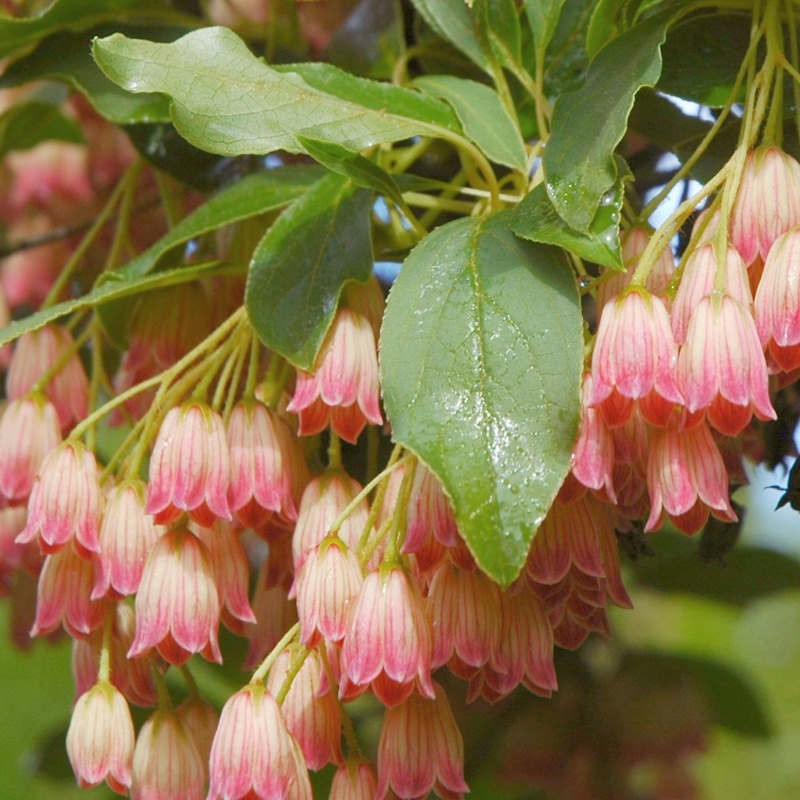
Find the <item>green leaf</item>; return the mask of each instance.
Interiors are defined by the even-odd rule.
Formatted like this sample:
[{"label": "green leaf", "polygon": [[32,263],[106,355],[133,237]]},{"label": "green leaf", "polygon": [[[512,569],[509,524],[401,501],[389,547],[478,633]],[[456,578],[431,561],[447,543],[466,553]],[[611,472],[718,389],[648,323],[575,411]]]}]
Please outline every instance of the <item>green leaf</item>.
[{"label": "green leaf", "polygon": [[533,34],[536,52],[545,52],[557,28],[563,5],[565,0],[524,0],[523,4],[528,23]]},{"label": "green leaf", "polygon": [[372,189],[391,198],[397,202],[402,204],[402,195],[394,179],[378,165],[361,155],[339,145],[300,136],[298,139],[308,154],[322,165],[332,171],[349,178],[358,186]]},{"label": "green leaf", "polygon": [[473,13],[476,19],[478,34],[499,64],[515,71],[522,68],[522,56],[521,31],[517,6],[514,0],[473,0]]},{"label": "green leaf", "polygon": [[471,14],[464,0],[412,0],[414,6],[432,30],[442,38],[450,42],[479,67],[488,73],[490,72],[489,62],[476,35]]},{"label": "green leaf", "polygon": [[627,0],[599,0],[591,17],[586,37],[586,45],[587,53],[591,59],[611,40],[620,33],[620,13]]},{"label": "green leaf", "polygon": [[494,90],[483,84],[449,75],[419,77],[413,83],[428,93],[439,97],[451,105],[462,125],[465,134],[492,161],[525,172],[527,168],[527,157],[523,140],[515,120],[511,118]]},{"label": "green leaf", "polygon": [[251,323],[262,341],[301,369],[309,370],[313,368],[317,353],[331,324],[343,286],[348,281],[367,281],[373,268],[370,232],[371,193],[355,187],[351,181],[337,174],[329,174],[320,180],[281,214],[259,243],[250,262],[245,301]]},{"label": "green leaf", "polygon": [[79,297],[56,304],[15,321],[0,329],[0,345],[13,341],[28,332],[39,329],[52,322],[73,312],[88,308],[96,307],[101,308],[106,304],[156,289],[180,284],[213,274],[220,274],[231,269],[217,261],[189,265],[152,274],[108,280]]},{"label": "green leaf", "polygon": [[586,260],[614,269],[623,269],[619,238],[619,224],[623,193],[621,181],[604,196],[587,233],[581,233],[570,228],[553,208],[543,184],[537,185],[512,212],[511,227],[515,234],[531,241],[557,245],[569,250]]},{"label": "green leaf", "polygon": [[15,51],[30,47],[49,34],[62,30],[84,30],[103,21],[115,21],[135,15],[143,16],[156,15],[163,17],[169,13],[164,4],[157,2],[141,2],[141,0],[82,0],[57,0],[38,16],[14,18],[0,16],[0,58],[4,58]]},{"label": "green leaf", "polygon": [[[122,267],[102,275],[97,285],[131,283],[158,268],[165,257],[191,240],[227,225],[280,208],[288,204],[308,190],[321,173],[315,168],[294,166],[275,169],[253,174],[235,182],[212,197],[173,227],[169,232],[145,251]],[[120,347],[125,345],[127,314],[123,307],[115,303],[100,312],[104,328],[111,339]]]},{"label": "green leaf", "polygon": [[53,140],[80,143],[84,141],[80,126],[72,119],[64,115],[57,106],[47,102],[31,101],[13,105],[0,115],[0,158],[12,151],[27,150],[44,141]]},{"label": "green leaf", "polygon": [[721,661],[690,656],[652,652],[626,653],[616,680],[627,677],[638,687],[645,691],[649,685],[656,691],[661,687],[672,684],[679,686],[689,681],[706,696],[715,722],[720,725],[738,733],[754,737],[767,737],[771,735],[772,724],[762,701],[752,684],[742,674]]},{"label": "green leaf", "polygon": [[336,32],[325,50],[325,60],[349,72],[376,79],[391,79],[395,64],[405,50],[402,9],[398,0],[361,0],[344,23]]},{"label": "green leaf", "polygon": [[579,417],[578,399],[583,347],[581,313],[575,282],[560,250],[519,240],[508,227],[509,217],[505,213],[489,219],[467,218],[441,225],[410,253],[391,291],[381,336],[381,371],[385,406],[395,440],[417,454],[442,481],[453,503],[460,531],[482,569],[505,586],[515,579],[524,563],[532,540],[568,470]]},{"label": "green leaf", "polygon": [[662,91],[712,107],[720,107],[729,101],[732,88],[750,42],[750,16],[714,15],[707,14],[678,24],[670,32],[663,49],[664,66],[658,88]]},{"label": "green leaf", "polygon": [[576,89],[584,80],[589,61],[586,49],[586,34],[595,5],[594,0],[564,0],[557,27],[548,46],[545,62],[545,86],[548,96],[555,100],[563,93]]},{"label": "green leaf", "polygon": [[[112,29],[107,27],[81,33],[63,32],[52,35],[40,43],[32,52],[10,65],[0,78],[0,88],[19,86],[34,80],[52,79],[60,81],[84,94],[96,111],[107,119],[118,124],[164,121],[169,121],[169,110],[167,100],[160,95],[148,94],[134,95],[123,90],[102,74],[91,58],[91,40],[94,35],[102,35],[121,29],[119,24]],[[162,29],[124,28],[129,33],[148,31],[148,35],[155,38],[164,37],[174,38],[186,29]]]},{"label": "green leaf", "polygon": [[561,96],[556,103],[553,114],[551,134],[543,159],[548,194],[559,215],[574,229],[586,233],[595,216],[603,194],[611,188],[618,176],[613,151],[624,134],[636,92],[643,86],[652,86],[658,79],[661,67],[660,47],[665,37],[669,17],[660,16],[644,22],[618,37],[602,50],[591,64],[586,80],[580,89]]},{"label": "green leaf", "polygon": [[[283,72],[270,68],[251,53],[246,44],[228,28],[208,27],[188,34],[168,45],[116,35],[94,41],[93,52],[97,63],[110,79],[132,92],[161,92],[171,99],[171,116],[176,129],[193,145],[219,155],[263,154],[280,149],[295,153],[305,152],[297,136],[337,143],[357,152],[380,142],[390,142],[422,134],[436,136],[445,125],[458,132],[457,120],[446,105],[401,88],[351,76],[329,65],[292,66]],[[311,85],[307,76],[316,76],[324,89]]]}]

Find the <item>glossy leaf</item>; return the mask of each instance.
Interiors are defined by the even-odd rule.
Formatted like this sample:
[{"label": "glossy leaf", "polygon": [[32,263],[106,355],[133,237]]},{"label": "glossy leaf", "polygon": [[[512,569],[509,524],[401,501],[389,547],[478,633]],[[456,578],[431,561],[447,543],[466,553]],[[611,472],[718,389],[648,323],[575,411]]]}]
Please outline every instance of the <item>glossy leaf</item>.
[{"label": "glossy leaf", "polygon": [[31,101],[13,105],[0,115],[0,158],[12,151],[27,150],[44,141],[55,140],[76,143],[83,143],[83,135],[79,125],[72,119],[66,116],[57,106],[47,102]]},{"label": "glossy leaf", "polygon": [[620,182],[603,199],[587,233],[581,233],[570,228],[553,208],[543,184],[537,185],[512,212],[511,227],[515,234],[531,241],[558,245],[589,261],[614,269],[623,269],[619,237],[619,223],[623,192]]},{"label": "glossy leaf", "polygon": [[[127,284],[157,269],[168,255],[191,240],[227,225],[286,206],[306,191],[319,177],[319,170],[309,167],[285,167],[249,175],[234,183],[213,196],[178,223],[165,235],[145,251],[122,267],[101,276],[99,285]],[[122,306],[113,304],[99,312],[104,328],[111,339],[121,347],[125,344],[127,314]]]},{"label": "glossy leaf", "polygon": [[533,35],[535,46],[537,52],[545,52],[557,28],[563,5],[565,0],[525,0],[523,5],[527,20]]},{"label": "glossy leaf", "polygon": [[264,344],[278,352],[299,368],[310,370],[334,316],[341,291],[347,281],[365,281],[371,276],[373,261],[370,234],[371,193],[357,187],[349,180],[337,174],[329,174],[320,180],[281,214],[257,246],[250,264],[245,300],[251,323]]},{"label": "glossy leaf", "polygon": [[356,185],[374,190],[389,197],[398,202],[403,202],[400,190],[392,177],[380,167],[370,160],[339,145],[299,136],[299,140],[306,151],[311,157],[330,170],[351,179]]},{"label": "glossy leaf", "polygon": [[381,371],[385,406],[395,440],[414,452],[439,476],[452,500],[460,530],[482,569],[503,585],[509,585],[524,564],[531,541],[568,470],[579,414],[578,392],[582,359],[582,322],[576,286],[560,250],[518,240],[509,228],[509,216],[502,214],[489,219],[465,218],[438,227],[411,252],[391,290],[381,336]]},{"label": "glossy leaf", "polygon": [[667,17],[660,16],[644,22],[615,39],[601,51],[591,65],[586,80],[580,89],[561,96],[555,105],[552,121],[551,135],[543,160],[548,195],[560,216],[574,229],[586,233],[594,218],[603,195],[615,182],[617,171],[613,155],[616,146],[624,135],[636,92],[644,86],[652,86],[658,79],[661,68],[660,48],[666,34]]},{"label": "glossy leaf", "polygon": [[750,42],[750,21],[748,17],[716,14],[692,18],[675,26],[671,31],[663,48],[664,68],[658,87],[665,92],[712,107],[722,106],[729,101],[734,81]]},{"label": "glossy leaf", "polygon": [[[91,56],[91,35],[110,33],[112,29],[106,28],[83,33],[63,32],[52,35],[43,41],[29,54],[10,65],[0,78],[0,87],[21,86],[31,81],[48,79],[57,80],[84,94],[96,111],[110,121],[121,124],[163,121],[169,121],[169,110],[167,100],[160,95],[148,94],[135,95],[125,91],[111,81],[98,69]],[[148,30],[148,35],[155,38],[160,36],[175,38],[183,29],[166,29],[154,28]],[[127,28],[131,34],[134,29]]]},{"label": "glossy leaf", "polygon": [[316,75],[324,89],[312,85],[298,73],[301,68],[279,72],[260,61],[237,35],[225,28],[209,27],[188,34],[168,45],[117,35],[94,41],[93,53],[99,65],[110,79],[132,92],[160,92],[171,98],[171,118],[177,130],[193,145],[219,155],[264,154],[280,149],[295,153],[304,152],[298,135],[336,143],[357,152],[378,143],[399,140],[422,134],[435,135],[439,125],[450,124],[457,131],[457,122],[446,105],[401,88],[357,78],[328,65],[308,65],[304,73]]},{"label": "glossy leaf", "polygon": [[414,6],[432,30],[442,38],[450,42],[479,67],[486,72],[490,72],[489,62],[476,35],[471,14],[466,4],[461,0],[412,0]]},{"label": "glossy leaf", "polygon": [[0,345],[13,341],[28,332],[39,329],[52,322],[76,311],[96,307],[100,308],[106,304],[146,292],[195,280],[201,277],[231,271],[229,266],[223,265],[217,261],[189,265],[140,276],[130,276],[126,279],[109,280],[97,286],[85,294],[38,311],[30,315],[15,321],[0,329]]},{"label": "glossy leaf", "polygon": [[487,85],[449,75],[423,76],[415,80],[414,84],[430,94],[438,97],[450,104],[461,122],[465,134],[492,161],[525,172],[527,168],[527,157],[523,140],[515,120],[510,117],[496,92]]},{"label": "glossy leaf", "polygon": [[361,0],[355,7],[345,22],[336,32],[325,50],[326,60],[349,72],[376,79],[390,79],[396,62],[405,50],[402,10],[399,0]]}]

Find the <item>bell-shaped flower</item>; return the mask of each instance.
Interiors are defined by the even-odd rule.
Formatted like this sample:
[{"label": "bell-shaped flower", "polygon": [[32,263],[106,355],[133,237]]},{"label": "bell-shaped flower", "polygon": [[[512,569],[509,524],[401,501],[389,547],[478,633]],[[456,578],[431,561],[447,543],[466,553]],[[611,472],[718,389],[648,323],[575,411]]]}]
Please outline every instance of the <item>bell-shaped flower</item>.
[{"label": "bell-shaped flower", "polygon": [[340,696],[350,697],[364,690],[371,684],[373,691],[384,704],[391,706],[403,701],[417,688],[427,697],[433,698],[431,678],[432,643],[429,623],[425,616],[420,590],[415,581],[399,567],[386,566],[367,575],[352,609],[341,653],[342,679],[340,685]]},{"label": "bell-shaped flower", "polygon": [[28,504],[28,518],[26,526],[18,538],[21,543],[38,540],[44,552],[54,552],[73,540],[79,550],[85,554],[99,552],[100,546],[98,535],[103,504],[98,477],[97,463],[93,452],[79,441],[70,439],[48,453],[33,484]]},{"label": "bell-shaped flower", "polygon": [[[301,500],[299,513],[292,539],[292,549],[295,571],[299,572],[309,551],[318,546],[328,534],[331,527],[343,511],[361,491],[362,487],[357,481],[341,471],[326,472],[312,480],[305,489]],[[365,527],[369,511],[368,503],[365,498],[343,522],[337,534],[351,549],[356,550]]]},{"label": "bell-shaped flower", "polygon": [[230,452],[231,476],[228,498],[231,511],[241,524],[254,529],[261,527],[275,517],[281,525],[291,526],[298,518],[292,491],[292,470],[295,459],[291,451],[294,443],[285,422],[271,409],[257,401],[242,401],[234,407],[227,424],[227,435]]},{"label": "bell-shaped flower", "polygon": [[219,722],[219,715],[212,705],[198,697],[190,697],[176,708],[176,714],[183,725],[184,729],[192,740],[200,756],[204,773],[207,779],[208,761],[214,736]]},{"label": "bell-shaped flower", "polygon": [[229,451],[223,422],[219,414],[200,402],[191,402],[170,410],[165,417],[154,445],[150,463],[150,477],[146,511],[154,516],[156,523],[167,524],[178,518],[182,512],[187,512],[199,524],[210,527],[217,518],[231,520],[231,514],[227,496],[230,479]]},{"label": "bell-shaped flower", "polygon": [[210,757],[210,786],[206,800],[311,800],[312,795],[307,772],[297,745],[288,730],[275,699],[262,686],[250,684],[231,696],[223,707],[218,728],[212,745]]},{"label": "bell-shaped flower", "polygon": [[350,758],[336,770],[332,780],[328,800],[375,800],[377,792],[377,778],[371,765],[366,762]]},{"label": "bell-shaped flower", "polygon": [[205,766],[193,741],[176,712],[169,710],[158,710],[143,724],[137,738],[133,755],[130,800],[202,800],[205,796]]},{"label": "bell-shaped flower", "polygon": [[241,635],[244,631],[244,624],[257,622],[248,599],[250,572],[250,565],[238,531],[232,524],[219,521],[211,529],[192,525],[191,527],[201,541],[205,544],[216,583],[222,611],[222,620],[230,630]]},{"label": "bell-shaped flower", "polygon": [[[604,275],[597,294],[597,303],[598,315],[607,304],[627,288],[640,259],[650,240],[652,233],[647,227],[635,226],[625,230],[622,235],[621,244],[622,261],[626,272],[615,272]],[[645,281],[645,288],[653,294],[664,298],[675,269],[675,260],[671,247],[667,244],[658,255],[654,264]]]},{"label": "bell-shaped flower", "polygon": [[354,553],[337,536],[328,536],[320,545],[309,552],[296,578],[292,591],[296,598],[301,640],[305,644],[311,646],[321,638],[332,642],[340,641],[345,634],[349,610],[354,600],[358,595],[363,581],[362,570]]},{"label": "bell-shaped flower", "polygon": [[[266,684],[267,691],[276,697],[282,692],[286,679],[291,681],[282,703],[281,711],[289,731],[299,746],[308,768],[316,771],[330,763],[338,764],[342,762],[341,741],[341,711],[339,702],[330,685],[319,653],[315,650],[305,651],[304,646],[282,650],[271,669]],[[294,673],[294,659],[303,659],[300,668]]]},{"label": "bell-shaped flower", "polygon": [[499,587],[479,570],[464,570],[445,560],[433,574],[426,601],[433,637],[432,665],[434,669],[447,663],[454,655],[468,667],[480,667],[487,663],[500,644],[500,626],[496,623],[501,617],[501,601]]},{"label": "bell-shaped flower", "polygon": [[588,404],[599,409],[608,425],[613,427],[624,424],[637,404],[643,417],[654,425],[665,425],[673,414],[674,406],[683,400],[675,379],[677,351],[665,306],[660,299],[641,289],[631,289],[604,308],[597,333],[592,362],[592,384]]},{"label": "bell-shaped flower", "polygon": [[755,298],[755,321],[762,346],[766,347],[770,363],[779,371],[790,372],[800,367],[800,226],[788,232],[776,239],[766,260]]},{"label": "bell-shaped flower", "polygon": [[220,616],[220,601],[207,549],[198,538],[186,530],[172,529],[163,534],[155,543],[147,560],[135,601],[136,631],[128,656],[133,658],[153,648],[167,661],[176,665],[182,664],[194,653],[201,652],[207,659],[222,662],[218,641],[218,627]]},{"label": "bell-shaped flower", "polygon": [[691,319],[686,340],[679,354],[677,371],[678,381],[690,417],[704,412],[711,425],[725,435],[736,436],[745,428],[754,413],[761,420],[775,419],[776,415],[769,398],[767,368],[752,315],[749,310],[727,294],[712,293],[699,302]]},{"label": "bell-shaped flower", "polygon": [[378,750],[378,787],[376,797],[382,800],[390,790],[400,799],[426,797],[432,790],[442,797],[453,798],[461,797],[470,790],[464,779],[464,763],[463,740],[443,688],[434,683],[434,693],[430,699],[413,694],[401,704],[386,710]]},{"label": "bell-shaped flower", "polygon": [[27,395],[17,400],[12,400],[4,409],[0,418],[0,505],[17,505],[27,501],[37,474],[47,454],[61,442],[61,431],[55,407],[42,396]]},{"label": "bell-shaped flower", "polygon": [[22,335],[17,342],[6,378],[6,392],[10,400],[20,399],[29,393],[46,373],[50,376],[42,389],[55,408],[63,431],[87,415],[89,404],[89,387],[88,380],[71,335],[66,328],[54,324]]},{"label": "bell-shaped flower", "polygon": [[773,243],[778,237],[800,223],[800,164],[792,157],[778,147],[761,147],[748,153],[730,220],[730,238],[746,264],[750,264],[759,256],[763,259],[767,258]]},{"label": "bell-shaped flower", "polygon": [[45,557],[37,588],[37,600],[35,621],[31,631],[31,636],[38,636],[53,632],[62,622],[67,632],[74,637],[87,636],[102,624],[105,604],[102,600],[93,600],[90,596],[96,577],[93,561],[80,555],[72,543]]},{"label": "bell-shaped flower", "polygon": [[116,792],[126,795],[131,783],[131,773],[135,734],[128,705],[120,692],[108,682],[100,682],[82,695],[75,705],[66,738],[67,754],[80,787],[96,786],[105,781]]},{"label": "bell-shaped flower", "polygon": [[155,524],[151,516],[145,513],[144,506],[145,486],[140,480],[129,480],[109,489],[99,533],[98,576],[91,596],[96,599],[112,591],[121,596],[133,595],[137,591],[148,555],[158,538],[163,532],[163,528]]},{"label": "bell-shaped flower", "polygon": [[[685,342],[691,318],[696,308],[703,299],[714,291],[718,264],[713,244],[709,243],[694,250],[687,259],[670,313],[673,333],[677,344],[681,345]],[[752,304],[752,297],[745,264],[735,247],[729,246],[726,251],[725,276],[725,292],[749,309]]]},{"label": "bell-shaped flower", "polygon": [[685,533],[692,535],[704,526],[710,513],[719,520],[731,522],[737,519],[729,499],[728,477],[722,457],[706,424],[702,423],[688,430],[666,429],[653,432],[647,470],[647,479],[651,502],[651,510],[645,529],[649,531],[659,528],[666,513],[673,524]]},{"label": "bell-shaped flower", "polygon": [[349,443],[355,443],[367,423],[381,425],[383,421],[379,405],[379,385],[376,340],[369,319],[344,306],[338,312],[317,359],[315,371],[311,374],[299,370],[294,395],[287,409],[299,415],[299,431],[301,435],[311,435],[321,432],[329,423],[334,432]]}]

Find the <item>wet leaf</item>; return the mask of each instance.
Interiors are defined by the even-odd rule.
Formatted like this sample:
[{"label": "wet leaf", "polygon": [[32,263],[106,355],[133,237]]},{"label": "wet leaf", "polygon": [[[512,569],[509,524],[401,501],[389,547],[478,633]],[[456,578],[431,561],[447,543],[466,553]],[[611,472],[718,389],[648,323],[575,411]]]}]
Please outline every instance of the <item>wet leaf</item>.
[{"label": "wet leaf", "polygon": [[579,408],[578,398],[582,356],[582,323],[575,282],[560,250],[519,240],[511,231],[507,214],[487,219],[463,219],[438,227],[410,253],[390,294],[381,337],[381,370],[385,405],[395,439],[418,455],[440,478],[452,500],[460,530],[482,569],[506,586],[519,574],[533,537],[566,474],[577,427]]},{"label": "wet leaf", "polygon": [[533,241],[558,245],[589,261],[615,269],[623,269],[619,237],[619,224],[623,193],[621,182],[605,195],[587,232],[583,233],[571,229],[554,209],[543,184],[537,185],[512,212],[511,229],[519,236]]},{"label": "wet leaf", "polygon": [[660,47],[664,40],[669,17],[661,15],[640,24],[615,39],[600,52],[592,63],[585,81],[580,89],[560,96],[553,111],[551,135],[543,160],[548,195],[559,215],[575,230],[586,233],[594,218],[603,194],[611,188],[617,177],[614,150],[624,134],[635,95],[641,87],[654,85],[661,72]]},{"label": "wet leaf", "polygon": [[328,174],[320,180],[283,212],[267,232],[255,250],[250,264],[245,301],[251,322],[262,341],[300,368],[310,370],[334,316],[340,294],[346,282],[352,280],[364,282],[371,276],[373,261],[370,234],[371,192],[359,188],[339,174]]}]

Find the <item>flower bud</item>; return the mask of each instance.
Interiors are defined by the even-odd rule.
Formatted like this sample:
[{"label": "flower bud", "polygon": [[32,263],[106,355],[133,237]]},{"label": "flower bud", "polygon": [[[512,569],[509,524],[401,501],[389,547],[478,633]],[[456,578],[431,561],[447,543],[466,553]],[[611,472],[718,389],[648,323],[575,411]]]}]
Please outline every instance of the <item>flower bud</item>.
[{"label": "flower bud", "polygon": [[80,787],[96,786],[105,780],[112,789],[121,794],[126,794],[131,784],[131,769],[134,746],[134,730],[128,706],[120,692],[107,682],[101,682],[79,697],[73,712],[66,738],[67,754]]}]

